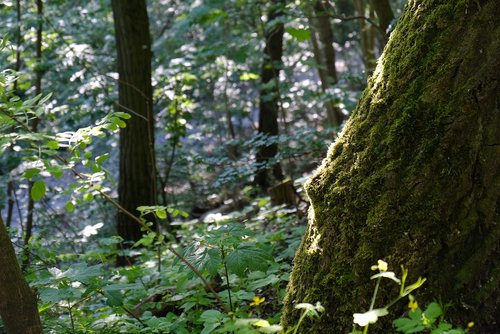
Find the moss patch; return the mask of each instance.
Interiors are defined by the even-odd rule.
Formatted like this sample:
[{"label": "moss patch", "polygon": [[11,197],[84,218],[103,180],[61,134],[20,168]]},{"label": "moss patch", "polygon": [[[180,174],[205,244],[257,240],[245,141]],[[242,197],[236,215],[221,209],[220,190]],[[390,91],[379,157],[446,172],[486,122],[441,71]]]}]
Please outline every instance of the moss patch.
[{"label": "moss patch", "polygon": [[321,301],[328,311],[320,319],[305,327],[303,333],[344,333],[352,329],[352,313],[366,310],[374,288],[369,279],[371,265],[382,257],[396,269],[402,264],[410,268],[410,282],[418,276],[426,276],[430,282],[418,294],[421,304],[436,298],[453,303],[448,315],[459,325],[474,320],[481,329],[494,328],[500,315],[495,303],[498,297],[500,237],[498,230],[498,204],[500,175],[499,148],[498,131],[500,127],[498,61],[500,33],[496,18],[500,16],[500,9],[496,1],[409,1],[406,11],[393,34],[358,106],[341,137],[332,146],[322,165],[307,184],[306,189],[312,203],[309,228],[298,251],[285,303],[282,321],[286,327],[296,323],[298,314],[292,309],[296,303]]}]

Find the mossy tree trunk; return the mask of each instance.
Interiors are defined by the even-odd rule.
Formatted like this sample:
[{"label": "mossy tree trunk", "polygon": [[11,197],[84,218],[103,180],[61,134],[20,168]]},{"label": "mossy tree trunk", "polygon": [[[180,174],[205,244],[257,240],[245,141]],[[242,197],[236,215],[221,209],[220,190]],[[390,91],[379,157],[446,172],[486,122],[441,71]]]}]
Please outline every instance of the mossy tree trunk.
[{"label": "mossy tree trunk", "polygon": [[[454,1],[440,0],[413,0],[408,2],[405,10],[356,109],[339,139],[334,143],[322,165],[305,186],[312,204],[308,229],[297,254],[285,301],[282,323],[289,328],[296,323],[299,315],[293,308],[296,303],[320,301],[327,310],[320,319],[300,328],[302,333],[345,333],[352,329],[352,313],[368,310],[374,286],[369,267],[380,259],[385,259],[398,274],[400,264],[410,269],[409,283],[419,275],[429,279],[415,294],[421,306],[436,299],[450,305],[446,317],[458,326],[474,320],[479,333],[495,333],[499,326],[500,238],[499,210],[500,178],[500,84],[499,80],[500,50],[500,2],[493,0]],[[375,305],[381,307],[399,291],[396,285],[393,290],[384,290]],[[378,333],[387,332],[388,316],[370,328]],[[395,318],[404,310],[406,302],[402,302],[391,311]]]}]

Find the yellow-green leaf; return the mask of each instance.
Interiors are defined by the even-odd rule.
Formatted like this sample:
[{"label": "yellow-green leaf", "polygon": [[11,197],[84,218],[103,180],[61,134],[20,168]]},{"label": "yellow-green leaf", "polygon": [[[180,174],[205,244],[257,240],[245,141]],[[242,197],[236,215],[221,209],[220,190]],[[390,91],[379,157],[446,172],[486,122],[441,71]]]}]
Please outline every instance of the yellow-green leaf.
[{"label": "yellow-green leaf", "polygon": [[37,201],[41,199],[44,195],[46,191],[46,189],[45,184],[43,180],[39,180],[35,181],[31,189],[31,198],[35,201]]}]

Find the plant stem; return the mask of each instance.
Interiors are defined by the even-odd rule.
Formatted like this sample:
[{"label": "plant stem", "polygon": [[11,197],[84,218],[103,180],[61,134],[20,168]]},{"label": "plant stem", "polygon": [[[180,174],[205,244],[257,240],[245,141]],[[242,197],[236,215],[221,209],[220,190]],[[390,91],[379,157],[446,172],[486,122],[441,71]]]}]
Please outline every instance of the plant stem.
[{"label": "plant stem", "polygon": [[369,311],[373,310],[377,294],[378,294],[378,290],[380,285],[381,277],[378,277],[377,282],[375,287],[374,292],[370,306]]},{"label": "plant stem", "polygon": [[300,328],[301,323],[304,319],[307,313],[307,310],[305,310],[301,316],[293,333],[294,334],[296,334],[298,330],[299,326]]},{"label": "plant stem", "polygon": [[71,323],[72,333],[75,334],[75,330],[74,321],[72,313],[72,307],[69,301],[68,302],[68,307],[69,315]]},{"label": "plant stem", "polygon": [[233,307],[232,303],[231,290],[229,281],[229,277],[228,272],[227,265],[225,261],[225,256],[224,247],[225,246],[221,245],[221,254],[223,262],[225,273],[227,285],[228,295],[229,299],[230,311],[233,312]]},{"label": "plant stem", "polygon": [[[380,276],[377,280],[370,306],[369,311],[372,311],[374,307],[377,294],[378,294],[378,290],[380,285],[381,278]],[[368,332],[369,324],[368,324],[364,327],[363,334],[367,334]]]}]

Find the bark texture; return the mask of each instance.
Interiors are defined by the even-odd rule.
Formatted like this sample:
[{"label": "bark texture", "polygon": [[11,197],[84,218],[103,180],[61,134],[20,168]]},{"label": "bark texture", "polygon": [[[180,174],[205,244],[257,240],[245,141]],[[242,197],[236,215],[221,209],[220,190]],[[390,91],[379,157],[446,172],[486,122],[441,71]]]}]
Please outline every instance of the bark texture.
[{"label": "bark texture", "polygon": [[36,334],[43,333],[39,316],[36,298],[24,278],[20,268],[13,248],[3,221],[0,215],[0,312],[0,316],[4,322],[5,328],[7,334],[16,334],[20,333],[27,334]]},{"label": "bark texture", "polygon": [[[151,61],[150,38],[146,5],[145,0],[112,0],[118,58],[119,86],[119,110],[130,113],[132,117],[128,120],[126,128],[120,130],[120,171],[118,191],[120,205],[130,212],[138,214],[136,208],[142,205],[156,205],[156,180],[154,146],[152,101],[151,70]],[[118,234],[126,241],[138,241],[143,234],[138,224],[123,213],[118,213]]]},{"label": "bark texture", "polygon": [[[287,327],[295,325],[299,315],[293,306],[299,302],[322,303],[327,310],[320,319],[302,326],[301,333],[346,333],[352,329],[352,313],[367,311],[375,284],[370,279],[370,266],[383,258],[400,276],[400,264],[410,269],[409,282],[413,282],[419,275],[429,279],[415,294],[421,306],[435,300],[451,304],[445,316],[456,325],[464,326],[474,320],[477,333],[496,333],[499,327],[500,251],[499,197],[500,191],[500,81],[499,73],[500,57],[500,3],[495,0],[469,1],[411,0],[407,6],[353,115],[339,139],[334,143],[322,165],[305,186],[311,201],[309,226],[296,257],[285,301],[282,322]],[[381,307],[398,292],[399,287],[387,283],[375,305]],[[390,315],[369,328],[377,333],[390,333]],[[401,314],[406,306],[404,301],[390,310],[393,319]]]},{"label": "bark texture", "polygon": [[[280,91],[279,90],[279,77],[282,63],[284,24],[275,22],[279,17],[283,15],[282,8],[285,2],[284,0],[273,0],[268,18],[268,25],[272,27],[265,34],[266,43],[264,51],[264,57],[261,72],[261,85],[259,107],[259,123],[258,132],[268,136],[277,136],[279,133],[278,120]],[[265,190],[274,183],[272,179],[282,180],[283,176],[280,164],[278,162],[268,169],[260,169],[255,176],[255,183]],[[266,164],[278,153],[278,145],[276,143],[263,146],[258,149],[256,159],[257,163]]]}]

